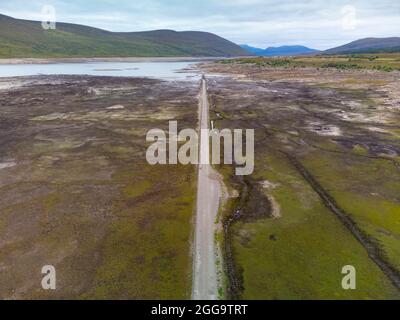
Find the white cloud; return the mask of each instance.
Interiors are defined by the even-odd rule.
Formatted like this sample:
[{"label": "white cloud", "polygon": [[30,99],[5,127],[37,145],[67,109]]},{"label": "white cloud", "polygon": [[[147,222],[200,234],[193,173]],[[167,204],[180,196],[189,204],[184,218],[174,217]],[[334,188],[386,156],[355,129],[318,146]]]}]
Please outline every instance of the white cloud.
[{"label": "white cloud", "polygon": [[246,0],[193,0],[189,1],[179,0],[121,0],[117,1],[107,0],[39,0],[35,1],[15,0],[13,1],[0,1],[0,12],[20,18],[31,19],[41,19],[40,11],[42,5],[48,4],[56,6],[58,20],[62,21],[89,25],[114,31],[136,31],[156,29],[199,30],[212,32],[238,43],[247,43],[251,45],[263,47],[285,44],[300,44],[321,49],[325,49],[364,37],[400,36],[400,1],[384,0],[377,1],[373,0]]}]

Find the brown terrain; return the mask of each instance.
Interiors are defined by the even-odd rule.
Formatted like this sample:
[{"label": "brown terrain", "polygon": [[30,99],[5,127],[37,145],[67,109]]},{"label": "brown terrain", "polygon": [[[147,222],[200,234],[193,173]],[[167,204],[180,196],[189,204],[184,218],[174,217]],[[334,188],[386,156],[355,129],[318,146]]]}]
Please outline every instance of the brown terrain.
[{"label": "brown terrain", "polygon": [[[262,59],[247,62],[241,59],[219,63],[202,64],[203,71],[222,75],[209,81],[212,119],[218,128],[255,128],[255,171],[252,176],[241,179],[235,176],[232,167],[218,166],[231,189],[238,191],[239,195],[225,212],[225,263],[228,280],[228,296],[232,298],[271,299],[383,299],[400,297],[400,99],[399,71],[381,72],[370,70],[337,70],[332,68],[298,67],[272,67],[261,64]],[[343,290],[341,286],[342,267],[351,264],[357,269],[357,290]]]},{"label": "brown terrain", "polygon": [[[145,154],[147,148],[146,133],[153,128],[168,129],[168,120],[178,120],[180,128],[197,127],[198,84],[189,82],[166,82],[147,79],[75,76],[41,76],[20,78],[0,79],[0,298],[7,299],[33,298],[70,299],[102,298],[113,299],[182,299],[190,297],[192,275],[191,246],[196,180],[195,168],[191,166],[151,166],[147,164]],[[43,291],[41,285],[43,265],[54,265],[57,272],[57,291]]]}]

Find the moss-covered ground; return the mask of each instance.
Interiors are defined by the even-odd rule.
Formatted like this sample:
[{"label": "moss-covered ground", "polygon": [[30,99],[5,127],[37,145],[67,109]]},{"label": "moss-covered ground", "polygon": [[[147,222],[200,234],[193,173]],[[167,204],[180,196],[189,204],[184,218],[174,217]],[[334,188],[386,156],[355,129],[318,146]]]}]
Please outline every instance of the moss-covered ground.
[{"label": "moss-covered ground", "polygon": [[[180,128],[197,127],[197,84],[185,83],[170,83],[147,79],[76,77],[39,77],[34,79],[20,79],[28,84],[3,91],[0,98],[0,143],[1,149],[0,162],[13,161],[16,165],[0,170],[0,297],[7,299],[189,299],[191,292],[192,268],[191,245],[195,197],[196,177],[194,166],[150,166],[146,161],[146,131],[155,128],[168,129],[168,120],[178,120]],[[44,291],[41,287],[43,265],[54,265],[57,273],[57,291]],[[123,107],[111,108],[115,104]]]}]

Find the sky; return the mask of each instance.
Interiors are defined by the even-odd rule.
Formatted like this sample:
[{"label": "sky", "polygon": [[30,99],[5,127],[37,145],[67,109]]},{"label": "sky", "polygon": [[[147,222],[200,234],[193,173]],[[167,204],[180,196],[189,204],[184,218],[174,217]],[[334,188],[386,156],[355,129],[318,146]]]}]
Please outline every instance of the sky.
[{"label": "sky", "polygon": [[161,29],[171,29],[179,31],[191,30],[212,32],[238,44],[247,44],[261,48],[284,45],[303,45],[321,50],[338,46],[362,38],[400,36],[400,0],[245,0],[28,0],[0,0],[0,13],[21,19],[42,20],[42,9],[52,5],[56,13],[56,21],[87,25],[112,31],[127,32]]}]

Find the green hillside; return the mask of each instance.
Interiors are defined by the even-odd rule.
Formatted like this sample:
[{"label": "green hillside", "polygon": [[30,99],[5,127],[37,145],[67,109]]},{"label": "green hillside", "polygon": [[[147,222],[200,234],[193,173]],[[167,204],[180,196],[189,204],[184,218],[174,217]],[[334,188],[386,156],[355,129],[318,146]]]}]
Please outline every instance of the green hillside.
[{"label": "green hillside", "polygon": [[322,53],[326,54],[346,54],[369,53],[395,53],[400,52],[400,37],[393,37],[389,38],[369,38],[361,39],[339,47],[330,49]]},{"label": "green hillside", "polygon": [[0,15],[0,58],[23,58],[76,57],[135,57],[152,56],[156,57],[181,56],[242,56],[248,54],[239,46],[212,33],[190,31],[186,32],[177,32],[170,30],[162,30],[143,32],[117,33],[80,25],[61,23],[57,23],[56,30],[44,30],[40,22],[15,19],[4,15]]}]

